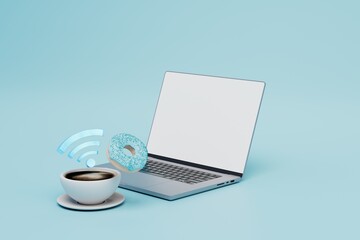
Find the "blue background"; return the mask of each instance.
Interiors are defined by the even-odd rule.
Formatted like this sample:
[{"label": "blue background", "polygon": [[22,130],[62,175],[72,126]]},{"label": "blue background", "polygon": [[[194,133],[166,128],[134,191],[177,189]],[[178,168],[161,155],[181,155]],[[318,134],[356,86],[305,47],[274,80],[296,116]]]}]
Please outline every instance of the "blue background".
[{"label": "blue background", "polygon": [[[147,238],[170,239],[219,239],[234,237],[241,239],[359,239],[359,150],[360,118],[359,105],[360,5],[355,1],[275,1],[268,1],[4,1],[0,1],[0,89],[1,209],[0,239],[63,239],[79,237],[83,239],[143,239]],[[105,132],[97,163],[106,163],[105,149],[111,136],[120,132],[130,132],[146,142],[164,74],[168,70],[240,78],[263,80],[267,85],[250,155],[243,181],[238,184],[171,202],[120,189],[127,198],[124,204],[111,210],[91,212],[68,211],[56,205],[56,198],[64,192],[59,181],[60,172],[85,166],[56,153],[56,147],[67,137],[82,130],[93,128],[103,128]]]}]

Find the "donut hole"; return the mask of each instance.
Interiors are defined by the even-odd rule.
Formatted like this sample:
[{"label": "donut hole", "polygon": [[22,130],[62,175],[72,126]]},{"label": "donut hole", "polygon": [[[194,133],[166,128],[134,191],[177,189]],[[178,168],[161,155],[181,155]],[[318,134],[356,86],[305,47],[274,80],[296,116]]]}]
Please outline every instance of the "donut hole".
[{"label": "donut hole", "polygon": [[128,145],[124,146],[124,150],[123,148],[125,154],[129,156],[135,156],[136,152],[134,148],[132,146]]}]

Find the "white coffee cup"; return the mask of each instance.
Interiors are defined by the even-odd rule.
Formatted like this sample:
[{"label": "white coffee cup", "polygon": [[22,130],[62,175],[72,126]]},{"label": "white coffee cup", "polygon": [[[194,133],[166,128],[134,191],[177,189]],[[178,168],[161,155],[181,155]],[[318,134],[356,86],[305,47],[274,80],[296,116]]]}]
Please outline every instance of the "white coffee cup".
[{"label": "white coffee cup", "polygon": [[89,205],[99,204],[103,202],[107,199],[114,194],[120,182],[121,176],[119,171],[113,169],[105,168],[84,168],[82,169],[76,169],[65,172],[60,175],[60,180],[63,187],[66,193],[73,199],[79,203]]}]

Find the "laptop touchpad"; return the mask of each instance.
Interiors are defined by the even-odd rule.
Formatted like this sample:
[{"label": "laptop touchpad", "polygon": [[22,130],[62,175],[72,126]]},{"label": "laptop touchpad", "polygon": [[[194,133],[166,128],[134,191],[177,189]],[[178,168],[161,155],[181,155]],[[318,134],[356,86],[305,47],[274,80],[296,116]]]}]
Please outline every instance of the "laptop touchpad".
[{"label": "laptop touchpad", "polygon": [[162,178],[139,172],[135,173],[127,173],[121,172],[121,180],[120,185],[128,185],[140,187],[141,185],[142,187],[149,186],[159,184],[164,182],[168,182],[169,180]]}]

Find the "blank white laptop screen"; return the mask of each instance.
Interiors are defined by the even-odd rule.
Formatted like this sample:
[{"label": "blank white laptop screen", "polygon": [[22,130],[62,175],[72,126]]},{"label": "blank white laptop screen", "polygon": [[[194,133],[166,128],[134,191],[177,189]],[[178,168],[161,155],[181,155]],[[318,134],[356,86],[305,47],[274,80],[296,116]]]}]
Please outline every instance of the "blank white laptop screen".
[{"label": "blank white laptop screen", "polygon": [[150,135],[147,146],[149,153],[175,159],[227,170],[239,173],[243,173],[248,154],[255,125],[264,89],[264,82],[241,80],[179,73],[167,72],[162,87]]}]

